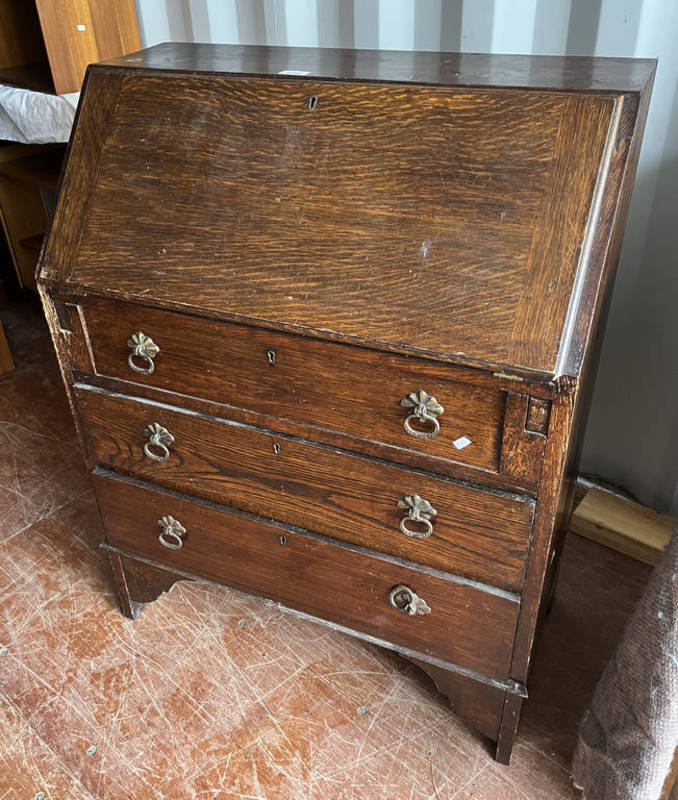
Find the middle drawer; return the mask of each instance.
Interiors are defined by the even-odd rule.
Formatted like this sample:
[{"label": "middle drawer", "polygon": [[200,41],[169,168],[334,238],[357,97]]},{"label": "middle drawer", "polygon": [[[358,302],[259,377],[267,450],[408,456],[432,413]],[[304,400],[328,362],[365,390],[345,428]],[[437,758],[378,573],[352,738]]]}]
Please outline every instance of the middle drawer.
[{"label": "middle drawer", "polygon": [[[529,499],[488,490],[321,445],[157,403],[76,385],[74,391],[92,466],[102,465],[164,486],[365,547],[513,591],[521,590],[535,504]],[[171,436],[161,435],[164,446],[150,444],[150,425],[161,427]]]}]

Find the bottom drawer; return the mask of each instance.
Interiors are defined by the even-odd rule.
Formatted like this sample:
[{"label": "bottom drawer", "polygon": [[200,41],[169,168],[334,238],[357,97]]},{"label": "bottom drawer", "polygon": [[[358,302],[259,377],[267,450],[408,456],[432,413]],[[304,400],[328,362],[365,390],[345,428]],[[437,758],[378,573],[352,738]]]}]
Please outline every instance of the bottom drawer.
[{"label": "bottom drawer", "polygon": [[[109,543],[131,554],[136,554],[177,569],[354,629],[402,647],[432,656],[499,680],[507,679],[519,604],[515,596],[442,575],[347,546],[340,545],[286,525],[169,492],[97,469],[93,480]],[[395,586],[406,586],[428,605],[430,613],[411,614],[392,605],[389,598]],[[160,520],[170,517],[181,524],[164,534]],[[394,599],[400,606],[410,598],[405,591]]]}]

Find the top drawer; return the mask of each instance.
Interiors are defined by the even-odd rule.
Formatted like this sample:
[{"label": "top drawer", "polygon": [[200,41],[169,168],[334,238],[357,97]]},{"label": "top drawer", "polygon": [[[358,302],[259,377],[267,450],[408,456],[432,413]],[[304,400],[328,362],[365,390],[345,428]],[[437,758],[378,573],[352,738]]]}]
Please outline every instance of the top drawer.
[{"label": "top drawer", "polygon": [[[134,305],[89,298],[83,307],[96,373],[275,417],[494,471],[498,469],[506,394],[481,376],[441,363],[382,352]],[[435,398],[445,410],[421,424],[411,416],[409,434],[404,423],[413,410],[400,404],[408,395],[421,391]],[[150,370],[147,374],[131,368],[129,338],[140,331],[158,347],[155,357],[132,357],[132,364]],[[415,435],[420,432],[435,436],[428,439]]]}]

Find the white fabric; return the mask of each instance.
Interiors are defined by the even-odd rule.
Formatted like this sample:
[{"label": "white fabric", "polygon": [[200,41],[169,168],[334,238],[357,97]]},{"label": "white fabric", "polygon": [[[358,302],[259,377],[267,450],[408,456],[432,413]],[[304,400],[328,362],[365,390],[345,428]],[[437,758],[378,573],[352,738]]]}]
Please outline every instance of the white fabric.
[{"label": "white fabric", "polygon": [[0,84],[0,139],[29,144],[68,142],[80,93],[56,95],[42,93]]}]

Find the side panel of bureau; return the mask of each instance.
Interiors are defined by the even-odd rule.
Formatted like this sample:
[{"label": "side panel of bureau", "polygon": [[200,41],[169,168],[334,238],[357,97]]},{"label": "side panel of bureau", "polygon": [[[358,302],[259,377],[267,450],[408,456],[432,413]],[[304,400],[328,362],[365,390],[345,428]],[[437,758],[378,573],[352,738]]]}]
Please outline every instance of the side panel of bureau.
[{"label": "side panel of bureau", "polygon": [[[290,607],[499,680],[508,679],[519,600],[513,595],[418,570],[392,559],[379,558],[273,522],[156,489],[146,485],[96,472],[93,479],[109,543],[131,554],[157,560],[168,566]],[[390,605],[389,594],[398,584],[407,586],[429,604],[431,613],[412,616]],[[187,530],[180,549],[168,549],[160,544],[158,520],[171,514]]]},{"label": "side panel of bureau", "polygon": [[[530,535],[534,503],[505,493],[493,492],[326,447],[223,420],[76,386],[74,391],[93,467],[99,464],[184,492],[314,531],[379,551],[514,591],[521,589]],[[432,533],[428,538],[411,538],[403,533],[399,525],[407,513],[396,502],[415,493],[429,501],[437,512],[431,519]],[[155,461],[143,452],[148,442],[147,425],[158,423],[174,437],[164,462]],[[421,532],[422,524],[406,520],[406,526]]]}]

